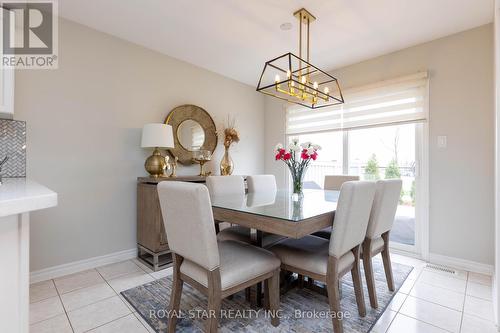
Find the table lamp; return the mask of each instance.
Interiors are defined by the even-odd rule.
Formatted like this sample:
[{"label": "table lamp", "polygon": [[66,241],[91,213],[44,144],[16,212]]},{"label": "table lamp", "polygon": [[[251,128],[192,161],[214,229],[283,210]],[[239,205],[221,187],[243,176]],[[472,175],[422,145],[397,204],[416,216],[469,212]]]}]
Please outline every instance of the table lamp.
[{"label": "table lamp", "polygon": [[157,177],[162,176],[167,165],[166,156],[162,156],[159,148],[174,148],[174,143],[172,127],[169,125],[161,123],[152,123],[144,125],[142,132],[141,148],[154,148],[152,155],[147,158],[145,162],[145,170],[153,177]]}]

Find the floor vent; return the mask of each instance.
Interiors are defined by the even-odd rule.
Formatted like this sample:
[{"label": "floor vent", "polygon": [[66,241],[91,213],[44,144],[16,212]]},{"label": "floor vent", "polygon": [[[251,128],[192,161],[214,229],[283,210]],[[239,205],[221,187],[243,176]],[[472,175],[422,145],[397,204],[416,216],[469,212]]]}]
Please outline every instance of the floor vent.
[{"label": "floor vent", "polygon": [[457,271],[451,268],[444,266],[432,264],[427,264],[426,266],[428,269],[438,271],[447,273],[455,275],[457,275]]}]

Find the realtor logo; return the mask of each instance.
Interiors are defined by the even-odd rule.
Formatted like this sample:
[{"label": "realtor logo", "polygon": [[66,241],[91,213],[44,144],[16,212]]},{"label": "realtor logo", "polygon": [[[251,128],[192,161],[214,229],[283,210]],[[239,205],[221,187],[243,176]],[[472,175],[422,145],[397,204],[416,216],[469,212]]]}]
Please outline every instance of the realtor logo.
[{"label": "realtor logo", "polygon": [[29,1],[1,1],[2,41],[2,66],[20,69],[57,69],[57,2],[48,0],[42,1],[27,0]]}]

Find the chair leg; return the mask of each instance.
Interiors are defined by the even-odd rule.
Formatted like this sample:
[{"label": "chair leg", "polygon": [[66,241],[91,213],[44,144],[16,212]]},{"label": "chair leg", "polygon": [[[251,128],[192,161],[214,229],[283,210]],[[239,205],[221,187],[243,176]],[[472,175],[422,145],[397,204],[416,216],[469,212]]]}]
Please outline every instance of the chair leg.
[{"label": "chair leg", "polygon": [[169,307],[169,311],[168,332],[175,332],[176,324],[180,309],[180,303],[183,286],[183,282],[180,277],[180,265],[182,262],[182,257],[175,254],[173,254],[174,269],[173,272],[172,289]]},{"label": "chair leg", "polygon": [[221,293],[221,289],[220,272],[218,268],[213,271],[208,271],[208,286],[209,284],[208,293],[208,315],[205,332],[210,333],[216,333],[218,329],[218,321],[220,314],[220,310],[222,298]]},{"label": "chair leg", "polygon": [[298,285],[299,289],[303,289],[304,287],[304,276],[300,274],[298,274]]},{"label": "chair leg", "polygon": [[280,280],[280,271],[276,270],[272,277],[265,281],[266,290],[266,294],[269,299],[265,302],[269,304],[270,315],[271,317],[271,324],[275,327],[279,326],[280,320],[278,316],[279,312],[280,300],[280,290],[279,286]]},{"label": "chair leg", "polygon": [[353,249],[354,257],[355,255],[355,260],[354,265],[351,271],[352,278],[355,292],[359,315],[363,318],[366,314],[366,308],[364,298],[363,288],[362,283],[360,271],[360,245]]},{"label": "chair leg", "polygon": [[389,231],[385,232],[387,233],[382,234],[382,237],[384,241],[384,249],[381,254],[382,256],[384,268],[385,273],[388,286],[388,288],[392,293],[395,289],[392,268],[389,250]]},{"label": "chair leg", "polygon": [[375,286],[374,276],[372,264],[371,249],[371,239],[366,238],[363,244],[363,264],[367,285],[369,296],[370,303],[371,307],[375,309],[378,308],[378,303]]},{"label": "chair leg", "polygon": [[339,278],[338,275],[338,259],[333,257],[329,257],[327,272],[326,284],[331,315],[333,328],[334,333],[343,333],[343,325],[340,313],[341,309],[340,308]]}]

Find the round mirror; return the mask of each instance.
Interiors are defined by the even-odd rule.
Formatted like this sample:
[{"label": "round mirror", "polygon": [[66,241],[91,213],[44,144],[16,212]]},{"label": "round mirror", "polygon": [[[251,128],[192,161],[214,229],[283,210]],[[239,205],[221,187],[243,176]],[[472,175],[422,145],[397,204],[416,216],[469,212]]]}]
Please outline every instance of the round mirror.
[{"label": "round mirror", "polygon": [[178,126],[176,135],[179,142],[183,148],[189,151],[194,151],[200,149],[203,145],[205,141],[205,133],[201,125],[197,122],[189,119],[184,121]]},{"label": "round mirror", "polygon": [[193,151],[202,150],[208,150],[212,155],[217,145],[217,137],[215,123],[209,114],[203,108],[193,105],[182,105],[173,109],[166,118],[165,123],[171,125],[174,133],[174,147],[169,149],[171,155],[178,158],[178,162],[185,165],[196,163],[193,159]]}]

